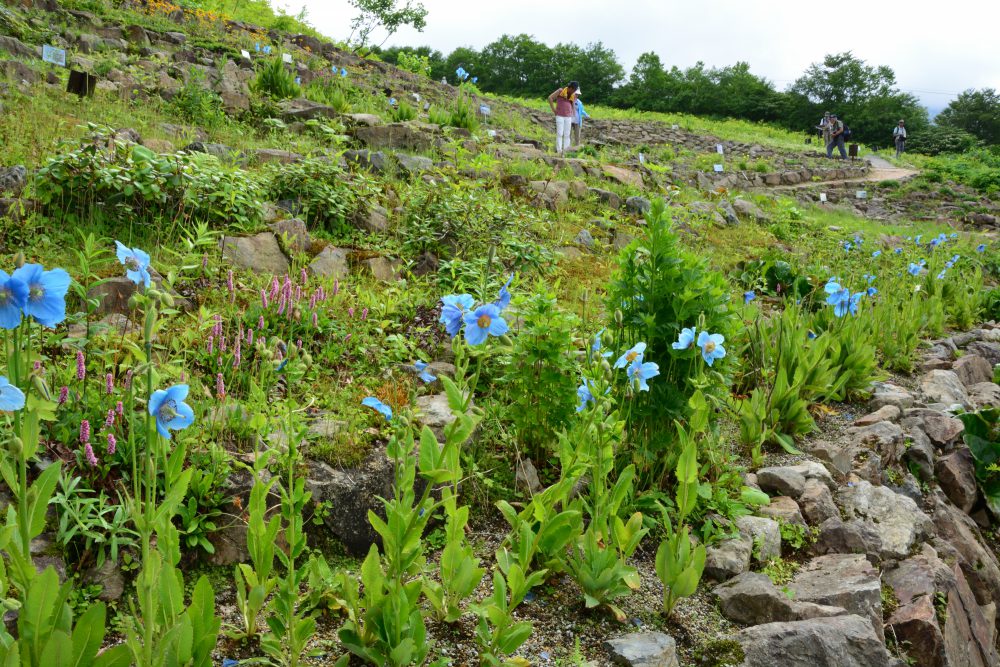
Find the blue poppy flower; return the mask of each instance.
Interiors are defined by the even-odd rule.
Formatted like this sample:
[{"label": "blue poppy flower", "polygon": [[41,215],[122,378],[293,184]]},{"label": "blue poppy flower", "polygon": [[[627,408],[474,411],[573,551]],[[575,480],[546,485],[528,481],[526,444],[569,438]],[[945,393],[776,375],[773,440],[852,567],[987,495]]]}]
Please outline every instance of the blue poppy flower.
[{"label": "blue poppy flower", "polygon": [[348,73],[346,69],[345,68],[341,68],[340,73],[342,78],[346,78],[348,75]]},{"label": "blue poppy flower", "polygon": [[418,374],[418,377],[424,382],[428,384],[435,382],[438,378],[426,370],[429,364],[420,360],[414,362],[413,367]]},{"label": "blue poppy flower", "polygon": [[302,84],[302,80],[300,76],[296,76],[295,79],[295,81],[296,85],[300,85]]},{"label": "blue poppy flower", "polygon": [[945,263],[945,268],[948,269],[952,268],[954,266],[954,262],[950,260]]},{"label": "blue poppy flower", "polygon": [[814,331],[810,329],[807,334],[807,338],[810,340],[816,339],[817,335]]},{"label": "blue poppy flower", "polygon": [[854,238],[854,242],[856,246],[860,247],[861,246],[863,242],[863,238],[857,234],[855,234]]},{"label": "blue poppy flower", "polygon": [[238,667],[239,661],[234,659],[228,658],[224,658],[222,663],[222,667]]},{"label": "blue poppy flower", "polygon": [[397,105],[397,101],[393,96],[391,99],[390,97],[389,104],[391,106],[395,106]]},{"label": "blue poppy flower", "polygon": [[33,318],[45,327],[54,327],[65,319],[65,296],[71,282],[69,274],[64,269],[44,270],[40,264],[26,264],[14,271],[11,277],[20,281],[27,286],[28,294],[23,310],[25,315]]},{"label": "blue poppy flower", "polygon": [[752,290],[745,292],[743,296],[745,305],[756,299],[756,293]]},{"label": "blue poppy flower", "polygon": [[877,288],[871,287],[870,287],[866,289],[866,294],[871,297],[871,296],[875,296],[878,292]]},{"label": "blue poppy flower", "polygon": [[922,236],[923,235],[918,235],[914,238],[914,242],[917,244],[920,244]]},{"label": "blue poppy flower", "polygon": [[627,365],[637,361],[641,364],[644,352],[647,346],[645,342],[639,342],[620,356],[614,365],[615,369],[623,368]]},{"label": "blue poppy flower", "polygon": [[611,350],[602,351],[602,346],[601,337],[605,330],[604,328],[595,335],[594,340],[591,346],[591,353],[593,357],[599,355],[604,358],[609,358],[612,354]]},{"label": "blue poppy flower", "polygon": [[938,238],[936,238],[931,240],[930,244],[929,244],[932,249],[935,249],[937,245],[939,245],[942,241]]},{"label": "blue poppy flower", "polygon": [[466,325],[465,333],[467,342],[474,346],[483,343],[490,336],[498,337],[508,332],[508,325],[501,315],[500,309],[494,304],[484,304],[473,311],[465,314],[463,319]]},{"label": "blue poppy flower", "polygon": [[698,336],[697,344],[701,349],[702,357],[709,366],[713,366],[714,360],[722,358],[726,356],[726,351],[723,345],[725,339],[723,335],[719,334],[710,334],[705,331],[701,331]]},{"label": "blue poppy flower", "polygon": [[[831,278],[825,286],[824,289],[828,294],[833,295],[839,292],[844,289],[835,278]],[[828,297],[827,303],[830,303],[830,299]]]},{"label": "blue poppy flower", "polygon": [[194,413],[192,408],[184,402],[189,392],[189,387],[185,384],[179,384],[164,390],[158,390],[154,392],[149,401],[149,414],[155,417],[157,432],[166,439],[171,440],[170,430],[182,430],[194,423]]},{"label": "blue poppy flower", "polygon": [[945,278],[946,274],[946,270],[942,270],[937,276],[938,281],[939,280],[943,280]]},{"label": "blue poppy flower", "polygon": [[694,343],[696,336],[696,330],[695,326],[690,328],[683,328],[678,336],[678,340],[672,344],[672,348],[676,350],[684,350],[689,348]]},{"label": "blue poppy flower", "polygon": [[976,251],[981,253],[985,252],[986,248],[986,244],[981,244],[976,247]]},{"label": "blue poppy flower", "polygon": [[266,45],[262,48],[264,53],[269,55],[272,51],[272,47],[270,45]]},{"label": "blue poppy flower", "polygon": [[579,413],[583,411],[589,403],[594,403],[595,401],[591,388],[590,380],[584,379],[582,384],[577,388],[577,393],[580,403],[575,410]]},{"label": "blue poppy flower", "polygon": [[475,77],[475,76],[471,78],[471,82],[475,85],[478,81],[478,77]]},{"label": "blue poppy flower", "polygon": [[461,329],[465,313],[474,306],[475,300],[470,294],[461,294],[459,295],[450,295],[442,297],[441,301],[442,305],[442,310],[439,322],[444,325],[449,336],[454,337]]},{"label": "blue poppy flower", "polygon": [[910,262],[908,269],[908,273],[912,276],[917,276],[920,272],[922,267],[918,264]]},{"label": "blue poppy flower", "polygon": [[647,362],[643,363],[640,359],[636,359],[628,368],[627,373],[629,380],[633,382],[638,381],[639,391],[649,391],[647,380],[659,375],[659,368],[657,364],[652,362]]},{"label": "blue poppy flower", "polygon": [[954,233],[954,232],[949,235],[949,238],[953,239],[957,238],[957,233]]},{"label": "blue poppy flower", "polygon": [[961,255],[957,254],[953,256],[950,261],[953,263],[955,263],[960,260],[960,256]]},{"label": "blue poppy flower", "polygon": [[871,274],[863,274],[862,277],[864,279],[870,284],[876,280],[876,276]]},{"label": "blue poppy flower", "polygon": [[0,328],[11,330],[19,326],[22,316],[22,312],[28,297],[28,286],[22,281],[0,270]]},{"label": "blue poppy flower", "polygon": [[852,248],[852,246],[851,242],[847,241],[846,240],[843,244],[844,249],[849,252]]},{"label": "blue poppy flower", "polygon": [[872,253],[872,257],[875,258],[879,257],[882,253],[880,253],[882,252],[877,250]]},{"label": "blue poppy flower", "polygon": [[498,295],[498,299],[494,302],[501,311],[502,311],[508,307],[511,301],[511,295],[508,289],[513,279],[514,275],[513,273],[509,276],[507,281],[499,291]]},{"label": "blue poppy flower", "polygon": [[897,254],[901,254],[903,250],[903,248],[902,247],[898,247],[894,249],[894,253]]},{"label": "blue poppy flower", "polygon": [[21,410],[25,404],[25,396],[19,388],[9,383],[9,381],[6,377],[0,376],[0,412],[11,412]]},{"label": "blue poppy flower", "polygon": [[118,259],[126,267],[126,277],[137,285],[142,283],[147,289],[150,285],[151,277],[148,270],[150,263],[150,256],[145,252],[137,248],[129,248],[117,240],[115,242],[117,250],[116,254]]},{"label": "blue poppy flower", "polygon": [[362,400],[362,405],[372,408],[377,412],[385,416],[386,420],[390,421],[393,415],[391,407],[374,397],[367,397]]}]

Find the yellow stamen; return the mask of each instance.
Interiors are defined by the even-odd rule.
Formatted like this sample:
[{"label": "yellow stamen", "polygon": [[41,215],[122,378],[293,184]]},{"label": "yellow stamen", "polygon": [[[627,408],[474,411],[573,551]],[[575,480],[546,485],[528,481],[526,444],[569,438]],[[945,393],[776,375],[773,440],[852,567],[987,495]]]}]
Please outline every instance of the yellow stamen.
[{"label": "yellow stamen", "polygon": [[480,316],[477,320],[477,324],[479,328],[485,329],[489,327],[491,323],[491,319],[489,315],[485,314]]},{"label": "yellow stamen", "polygon": [[709,340],[704,346],[704,350],[705,354],[709,354],[713,353],[716,348],[716,342]]},{"label": "yellow stamen", "polygon": [[631,362],[635,360],[638,356],[638,352],[637,352],[633,350],[626,353],[626,361]]}]

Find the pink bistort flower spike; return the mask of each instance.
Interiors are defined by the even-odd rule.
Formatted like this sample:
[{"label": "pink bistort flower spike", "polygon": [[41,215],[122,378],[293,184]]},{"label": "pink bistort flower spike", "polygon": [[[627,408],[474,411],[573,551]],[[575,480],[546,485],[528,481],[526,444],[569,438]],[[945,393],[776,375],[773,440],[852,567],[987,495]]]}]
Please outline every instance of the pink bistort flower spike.
[{"label": "pink bistort flower spike", "polygon": [[88,441],[84,446],[84,452],[85,458],[87,462],[91,467],[95,467],[98,465],[98,461],[91,445]]},{"label": "pink bistort flower spike", "polygon": [[84,355],[82,351],[77,351],[76,358],[76,379],[80,381],[84,381],[86,374],[85,363],[85,359]]}]

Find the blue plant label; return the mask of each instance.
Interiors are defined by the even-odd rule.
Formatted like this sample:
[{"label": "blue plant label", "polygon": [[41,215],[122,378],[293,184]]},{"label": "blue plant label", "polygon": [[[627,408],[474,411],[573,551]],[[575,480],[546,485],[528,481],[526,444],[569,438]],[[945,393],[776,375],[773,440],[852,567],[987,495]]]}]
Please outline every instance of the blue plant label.
[{"label": "blue plant label", "polygon": [[479,107],[480,113],[484,116],[489,116],[491,113],[491,107],[487,105],[484,104]]},{"label": "blue plant label", "polygon": [[66,66],[66,50],[47,45],[43,45],[43,60],[46,62],[64,67]]},{"label": "blue plant label", "polygon": [[721,164],[715,164],[713,168],[715,172],[723,172],[724,168],[725,167]]}]

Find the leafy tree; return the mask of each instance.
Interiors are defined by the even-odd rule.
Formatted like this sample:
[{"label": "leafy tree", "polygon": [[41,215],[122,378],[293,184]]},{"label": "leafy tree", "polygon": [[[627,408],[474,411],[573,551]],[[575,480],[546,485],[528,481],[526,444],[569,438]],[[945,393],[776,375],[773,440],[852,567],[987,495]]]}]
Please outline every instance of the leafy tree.
[{"label": "leafy tree", "polygon": [[645,52],[639,56],[626,84],[617,91],[615,101],[616,105],[651,111],[667,111],[669,106],[669,100],[673,97],[675,90],[672,79],[665,70],[659,55],[654,52]]},{"label": "leafy tree", "polygon": [[977,138],[964,130],[946,125],[931,125],[924,131],[913,133],[908,133],[908,138],[906,146],[907,151],[933,156],[943,153],[964,153],[973,149],[980,143]]},{"label": "leafy tree", "polygon": [[935,119],[938,124],[962,130],[978,138],[988,145],[1000,145],[1000,96],[992,87],[981,90],[966,90],[948,105]]},{"label": "leafy tree", "polygon": [[[458,67],[462,67],[473,76],[481,77],[483,70],[481,63],[482,58],[481,53],[470,47],[459,47],[449,54],[442,66],[437,66],[432,61],[432,78],[438,80],[443,77],[451,81],[456,81],[455,71]],[[489,88],[483,88],[492,92],[496,92]],[[483,81],[479,81],[479,85],[483,86]]]},{"label": "leafy tree", "polygon": [[878,147],[891,145],[892,141],[891,131],[901,117],[906,120],[908,131],[916,133],[925,130],[929,123],[926,111],[914,96],[898,91],[894,71],[889,66],[871,66],[847,52],[827,56],[822,63],[813,63],[806,71],[788,90],[785,125],[802,129],[813,129],[825,110],[832,111],[852,129],[853,139]]},{"label": "leafy tree", "polygon": [[549,83],[550,90],[571,80],[579,81],[584,92],[586,101],[601,104],[608,104],[614,95],[615,87],[623,81],[625,72],[614,51],[597,42],[581,47],[574,44],[557,44],[552,53],[554,74],[557,79]]},{"label": "leafy tree", "polygon": [[553,49],[526,34],[521,34],[516,36],[504,35],[484,47],[481,53],[481,64],[480,78],[487,90],[494,93],[524,96],[540,96],[549,94],[558,84]]},{"label": "leafy tree", "polygon": [[351,41],[357,34],[357,45],[360,49],[368,44],[368,39],[375,30],[382,28],[387,32],[382,44],[402,26],[411,26],[421,32],[426,25],[427,12],[422,3],[411,0],[403,0],[402,5],[399,0],[350,0],[350,5],[360,12],[351,22],[351,35],[347,41]]}]

